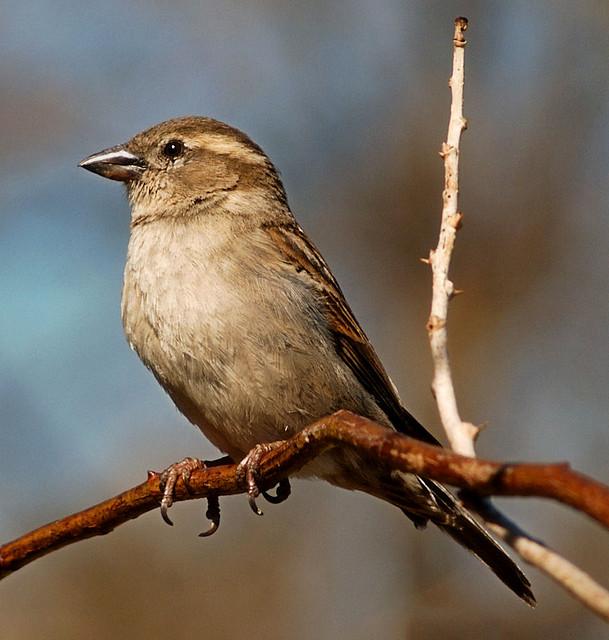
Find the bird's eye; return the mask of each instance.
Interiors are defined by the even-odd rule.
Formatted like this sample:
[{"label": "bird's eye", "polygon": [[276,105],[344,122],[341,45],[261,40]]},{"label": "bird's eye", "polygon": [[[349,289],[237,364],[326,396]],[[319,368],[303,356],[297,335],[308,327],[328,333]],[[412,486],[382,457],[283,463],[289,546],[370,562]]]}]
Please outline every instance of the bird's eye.
[{"label": "bird's eye", "polygon": [[163,147],[162,152],[165,156],[173,160],[183,154],[184,149],[184,145],[182,141],[176,139],[172,139],[166,143]]}]

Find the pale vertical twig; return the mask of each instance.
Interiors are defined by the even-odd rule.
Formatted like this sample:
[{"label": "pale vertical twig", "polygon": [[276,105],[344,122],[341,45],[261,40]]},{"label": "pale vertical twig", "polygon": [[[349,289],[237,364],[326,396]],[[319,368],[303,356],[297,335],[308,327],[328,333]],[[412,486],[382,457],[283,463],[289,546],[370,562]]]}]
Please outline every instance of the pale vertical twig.
[{"label": "pale vertical twig", "polygon": [[[459,17],[455,19],[453,58],[453,69],[449,84],[451,88],[451,110],[447,137],[440,154],[444,158],[445,179],[441,228],[437,248],[430,252],[428,261],[432,269],[432,306],[427,326],[434,367],[432,387],[442,423],[451,447],[456,453],[475,458],[475,441],[479,431],[478,427],[461,419],[458,410],[448,355],[447,338],[447,325],[448,303],[457,292],[448,276],[450,262],[457,232],[463,216],[458,209],[459,145],[462,132],[468,126],[463,114],[464,54],[466,43],[464,35],[468,25],[467,18]],[[609,621],[609,592],[587,574],[541,542],[534,538],[496,509],[487,499],[473,498],[468,504],[498,536],[513,548],[525,562],[537,567],[598,615]]]},{"label": "pale vertical twig", "polygon": [[453,70],[450,83],[452,98],[447,140],[442,146],[441,155],[444,159],[445,179],[441,227],[438,244],[435,250],[430,251],[429,260],[432,269],[433,289],[431,310],[427,326],[434,365],[432,387],[442,422],[452,449],[461,455],[475,456],[474,443],[478,430],[474,425],[462,421],[458,411],[448,356],[447,339],[447,318],[449,301],[455,294],[454,284],[447,278],[456,235],[462,216],[458,209],[458,189],[459,145],[462,131],[467,127],[463,114],[464,56],[466,42],[464,35],[468,23],[466,18],[460,17],[455,20]]}]

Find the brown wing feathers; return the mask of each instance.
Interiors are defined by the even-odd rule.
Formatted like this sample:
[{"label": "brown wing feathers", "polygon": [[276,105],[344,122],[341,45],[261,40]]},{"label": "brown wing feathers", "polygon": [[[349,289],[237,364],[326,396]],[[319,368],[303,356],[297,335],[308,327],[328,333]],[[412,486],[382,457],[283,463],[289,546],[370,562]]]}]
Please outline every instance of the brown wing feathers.
[{"label": "brown wing feathers", "polygon": [[[307,272],[311,277],[313,283],[318,287],[325,302],[325,312],[334,335],[337,350],[367,391],[373,396],[396,430],[431,444],[440,444],[401,404],[396,391],[367,337],[346,302],[339,285],[316,248],[306,236],[298,224],[274,226],[267,229],[273,240],[286,253],[286,264],[297,264],[299,270]],[[316,277],[321,272],[324,278]]]}]

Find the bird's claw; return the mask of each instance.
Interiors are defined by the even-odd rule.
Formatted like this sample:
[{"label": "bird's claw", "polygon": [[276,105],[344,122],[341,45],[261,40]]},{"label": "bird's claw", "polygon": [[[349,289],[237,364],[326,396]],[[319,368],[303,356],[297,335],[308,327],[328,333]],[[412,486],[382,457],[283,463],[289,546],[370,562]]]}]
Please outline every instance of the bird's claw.
[{"label": "bird's claw", "polygon": [[210,522],[209,528],[199,534],[199,537],[207,537],[213,535],[218,530],[220,523],[220,508],[219,497],[215,495],[211,495],[207,497],[208,507],[206,513],[206,517]]},{"label": "bird's claw", "polygon": [[[160,509],[162,518],[168,525],[173,526],[173,523],[168,515],[168,509],[172,506],[174,498],[176,485],[178,478],[182,479],[186,491],[190,493],[190,488],[189,481],[193,471],[206,468],[205,463],[197,458],[187,457],[179,462],[172,464],[161,473],[160,478],[160,485],[163,490],[163,495],[161,500]],[[218,508],[218,523],[219,521],[219,506]],[[214,531],[218,528],[216,526]]]},{"label": "bird's claw", "polygon": [[266,500],[272,504],[279,504],[286,500],[290,496],[291,492],[291,487],[289,479],[285,478],[280,480],[277,486],[275,496],[266,491],[262,491],[261,493]]},{"label": "bird's claw", "polygon": [[288,479],[279,482],[276,497],[265,492],[261,492],[257,485],[259,478],[259,467],[262,456],[283,443],[278,441],[275,443],[264,443],[256,445],[243,459],[239,464],[237,469],[237,473],[239,481],[247,484],[248,502],[253,512],[257,515],[262,516],[263,512],[258,506],[255,499],[262,493],[267,500],[272,503],[278,503],[284,501],[290,495],[290,487]]}]

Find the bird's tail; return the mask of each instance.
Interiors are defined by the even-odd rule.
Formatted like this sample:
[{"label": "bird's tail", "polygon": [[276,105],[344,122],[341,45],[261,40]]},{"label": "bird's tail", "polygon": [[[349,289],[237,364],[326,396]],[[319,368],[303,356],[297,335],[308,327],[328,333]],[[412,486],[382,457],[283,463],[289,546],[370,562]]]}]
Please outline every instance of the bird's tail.
[{"label": "bird's tail", "polygon": [[414,523],[418,527],[422,527],[430,520],[443,531],[475,555],[491,569],[503,583],[528,604],[534,607],[536,603],[529,580],[504,550],[446,488],[436,482],[400,472],[392,471],[388,477],[384,477],[381,486],[370,492],[400,508]]},{"label": "bird's tail", "polygon": [[502,582],[529,605],[535,606],[536,602],[529,580],[506,552],[460,503],[440,484],[430,481],[424,482],[439,503],[444,503],[446,510],[450,509],[451,515],[449,524],[435,522],[438,527],[471,552],[489,567]]}]

